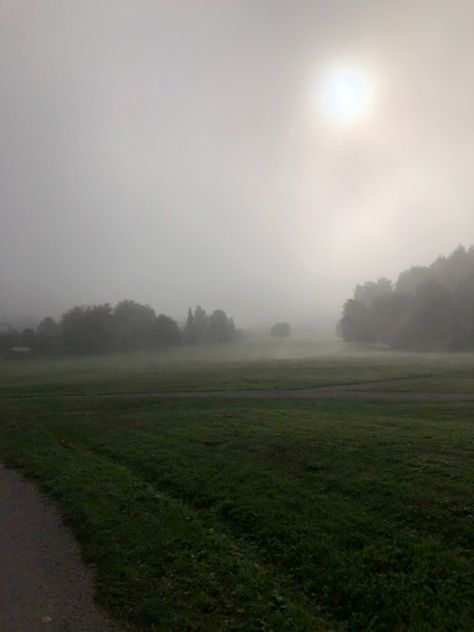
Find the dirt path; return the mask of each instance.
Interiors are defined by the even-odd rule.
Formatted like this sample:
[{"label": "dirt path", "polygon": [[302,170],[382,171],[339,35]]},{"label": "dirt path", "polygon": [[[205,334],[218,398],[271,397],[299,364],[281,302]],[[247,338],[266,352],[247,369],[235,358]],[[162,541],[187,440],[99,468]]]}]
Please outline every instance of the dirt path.
[{"label": "dirt path", "polygon": [[238,399],[344,399],[394,401],[474,401],[474,393],[451,392],[395,391],[384,391],[382,387],[409,385],[420,383],[426,383],[427,377],[410,378],[383,380],[352,384],[296,389],[258,389],[236,390],[226,389],[216,390],[172,391],[139,392],[81,395],[72,397],[109,398],[147,398],[151,397],[172,398],[215,398]]},{"label": "dirt path", "polygon": [[30,399],[72,399],[143,398],[165,398],[169,399],[194,398],[255,399],[341,399],[387,401],[414,401],[451,402],[474,401],[474,392],[397,391],[385,391],[384,387],[409,385],[426,383],[431,377],[402,378],[371,381],[359,383],[305,388],[267,388],[245,389],[213,389],[161,391],[135,392],[112,392],[73,394],[42,394],[22,396],[8,395],[2,397],[10,397]]},{"label": "dirt path", "polygon": [[236,399],[341,399],[391,401],[428,401],[437,402],[474,401],[474,392],[444,392],[422,391],[385,391],[383,387],[423,384],[430,380],[429,375],[424,377],[404,378],[371,381],[359,383],[305,388],[268,388],[246,389],[204,389],[187,391],[183,390],[167,391],[90,393],[78,394],[55,394],[21,396],[30,399],[54,399],[58,398],[75,399],[140,398],[213,398]]},{"label": "dirt path", "polygon": [[210,398],[241,399],[292,399],[296,400],[341,399],[372,401],[427,401],[438,402],[461,401],[474,401],[474,393],[453,393],[445,392],[441,393],[429,392],[390,392],[340,388],[325,387],[316,389],[281,389],[275,390],[267,389],[243,391],[229,391],[225,390],[217,391],[166,392],[142,394],[130,394],[126,397],[152,397],[175,398]]},{"label": "dirt path", "polygon": [[32,484],[15,471],[6,469],[0,465],[0,631],[7,632],[109,632],[116,629],[96,607],[93,602],[93,575],[82,562],[78,546],[55,508]]}]

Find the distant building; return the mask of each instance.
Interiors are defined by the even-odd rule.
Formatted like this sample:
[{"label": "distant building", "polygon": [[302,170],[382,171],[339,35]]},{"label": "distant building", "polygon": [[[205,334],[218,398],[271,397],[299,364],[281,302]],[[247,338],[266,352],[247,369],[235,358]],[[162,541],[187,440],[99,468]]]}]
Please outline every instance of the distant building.
[{"label": "distant building", "polygon": [[24,346],[15,346],[10,349],[8,353],[8,357],[13,358],[23,358],[28,357],[32,354],[32,350],[30,347]]}]

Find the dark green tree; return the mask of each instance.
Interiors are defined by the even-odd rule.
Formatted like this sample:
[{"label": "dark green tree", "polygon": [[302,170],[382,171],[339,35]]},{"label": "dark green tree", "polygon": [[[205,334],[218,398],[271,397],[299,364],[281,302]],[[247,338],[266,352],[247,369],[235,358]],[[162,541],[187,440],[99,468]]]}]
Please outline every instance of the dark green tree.
[{"label": "dark green tree", "polygon": [[456,316],[450,290],[436,281],[427,281],[418,288],[417,293],[408,317],[401,325],[399,331],[394,338],[394,346],[401,348],[424,350],[450,349],[456,332]]},{"label": "dark green tree", "polygon": [[60,332],[60,328],[58,323],[51,317],[47,316],[39,324],[36,331],[39,336],[49,337],[53,338],[58,336]]},{"label": "dark green tree", "polygon": [[210,320],[204,309],[199,305],[195,308],[194,315],[194,328],[197,342],[204,343],[208,341],[210,336],[209,331],[210,325],[209,320]]},{"label": "dark green tree", "polygon": [[113,316],[115,328],[116,344],[119,348],[130,349],[149,346],[151,341],[151,330],[156,317],[154,310],[148,305],[140,304],[132,300],[125,300],[118,303],[113,311]]},{"label": "dark green tree", "polygon": [[66,348],[73,352],[81,353],[98,352],[106,351],[112,349],[114,345],[115,333],[113,313],[111,306],[107,304],[84,307],[76,306],[64,314],[60,322],[62,340]]},{"label": "dark green tree", "polygon": [[196,329],[194,321],[194,316],[191,308],[189,308],[186,322],[183,328],[182,334],[183,340],[186,344],[195,344],[198,340]]},{"label": "dark green tree", "polygon": [[344,305],[342,317],[338,324],[338,331],[346,342],[354,342],[358,344],[370,342],[374,340],[374,334],[371,325],[369,316],[370,312],[366,304],[355,299],[348,299]]},{"label": "dark green tree", "polygon": [[392,292],[392,283],[388,278],[381,277],[376,282],[368,281],[361,285],[357,285],[354,291],[354,299],[364,304],[368,307],[370,307],[376,298],[388,293]]},{"label": "dark green tree", "polygon": [[400,294],[395,292],[391,292],[380,296],[375,299],[369,310],[368,317],[374,340],[389,345],[393,345],[400,329],[407,321],[410,316],[414,298],[407,294]]},{"label": "dark green tree", "polygon": [[386,279],[357,286],[355,292],[356,303],[346,302],[338,329],[344,339],[353,341],[372,340],[402,349],[437,350],[449,350],[474,349],[474,248],[459,246],[447,257],[439,257],[429,266],[415,266],[401,273],[393,291]]},{"label": "dark green tree", "polygon": [[209,316],[209,339],[213,342],[230,342],[236,339],[236,335],[235,326],[230,321],[223,310],[217,309]]},{"label": "dark green tree", "polygon": [[161,313],[154,321],[152,325],[152,330],[151,337],[153,345],[160,346],[166,348],[170,346],[181,344],[181,332],[177,323],[171,318]]}]

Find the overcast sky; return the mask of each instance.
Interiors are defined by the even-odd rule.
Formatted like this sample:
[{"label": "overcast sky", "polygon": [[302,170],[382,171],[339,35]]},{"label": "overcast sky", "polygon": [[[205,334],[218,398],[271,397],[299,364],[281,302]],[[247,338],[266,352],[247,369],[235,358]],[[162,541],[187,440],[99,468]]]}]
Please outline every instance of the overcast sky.
[{"label": "overcast sky", "polygon": [[[70,305],[133,298],[180,319],[191,305],[225,309],[243,326],[286,318],[297,325],[336,315],[356,283],[383,275],[393,278],[409,265],[429,263],[437,255],[474,242],[473,148],[474,144],[474,3],[470,0],[312,0],[0,0],[0,313],[16,309],[57,314]],[[372,111],[351,128],[329,122],[315,105],[325,70],[342,61],[357,65],[366,73],[377,94]]]}]

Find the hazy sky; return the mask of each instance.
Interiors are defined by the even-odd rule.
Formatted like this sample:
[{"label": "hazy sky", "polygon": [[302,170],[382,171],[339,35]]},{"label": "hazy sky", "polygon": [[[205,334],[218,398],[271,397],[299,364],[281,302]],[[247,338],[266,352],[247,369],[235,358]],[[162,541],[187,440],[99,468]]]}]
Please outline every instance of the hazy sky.
[{"label": "hazy sky", "polygon": [[[474,242],[473,148],[474,144],[474,85],[472,79],[474,51],[474,2],[457,0],[324,0],[0,0],[0,312],[18,307],[11,304],[13,294],[21,308],[56,314],[71,304],[135,299],[180,319],[189,305],[201,304],[208,309],[222,307],[244,325],[280,319],[302,324],[337,314],[356,283],[382,275],[392,277],[414,263],[428,263],[439,254]],[[364,71],[376,93],[374,108],[350,127],[329,121],[317,106],[322,77],[329,66],[351,63]]]}]

